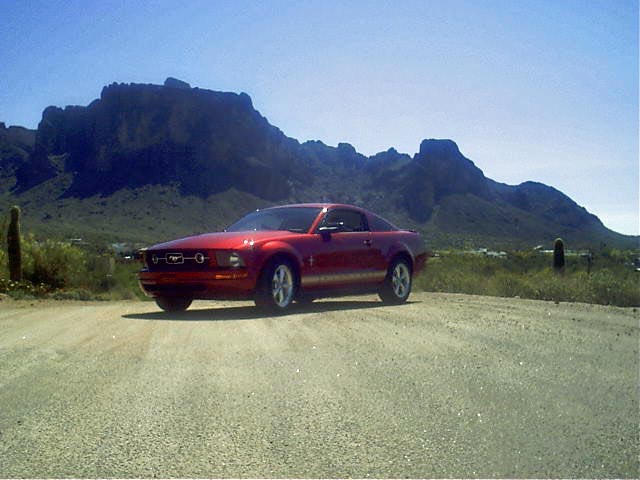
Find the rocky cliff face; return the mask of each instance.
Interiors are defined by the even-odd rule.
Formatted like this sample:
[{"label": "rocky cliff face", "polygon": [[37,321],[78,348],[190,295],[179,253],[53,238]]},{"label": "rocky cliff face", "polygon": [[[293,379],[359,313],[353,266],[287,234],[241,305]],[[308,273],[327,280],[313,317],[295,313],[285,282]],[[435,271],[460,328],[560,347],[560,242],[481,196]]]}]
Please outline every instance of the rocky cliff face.
[{"label": "rocky cliff face", "polygon": [[50,157],[64,155],[63,171],[73,173],[73,182],[66,195],[84,197],[96,194],[109,195],[122,188],[134,188],[142,185],[178,183],[182,193],[205,196],[234,187],[252,192],[267,200],[277,200],[288,196],[291,181],[299,181],[303,178],[294,153],[299,146],[297,142],[286,137],[255,110],[248,95],[192,89],[186,84],[176,87],[175,82],[167,82],[170,86],[114,84],[104,88],[100,98],[87,107],[47,108],[40,123],[30,164],[26,164],[18,176],[18,187],[25,189],[56,175],[56,166]]},{"label": "rocky cliff face", "polygon": [[395,188],[403,188],[403,204],[412,218],[420,222],[427,222],[431,217],[434,209],[444,197],[455,194],[467,193],[484,198],[491,198],[487,182],[481,170],[461,154],[455,142],[447,140],[426,139],[421,143],[419,151],[410,162],[403,162],[401,168],[389,169],[383,169],[380,179],[391,178]]},{"label": "rocky cliff face", "polygon": [[585,208],[578,205],[572,200],[561,192],[554,188],[540,183],[528,181],[514,187],[500,184],[494,184],[494,188],[500,197],[515,207],[549,221],[571,228],[577,229],[594,226],[599,227],[603,225],[595,215],[589,213]]},{"label": "rocky cliff face", "polygon": [[3,176],[13,174],[19,166],[28,161],[34,147],[36,132],[22,127],[13,126],[7,127],[4,123],[0,122],[0,175]]},{"label": "rocky cliff face", "polygon": [[109,197],[118,191],[156,185],[175,186],[182,196],[205,198],[234,189],[254,196],[267,204],[294,201],[341,201],[364,204],[396,219],[403,219],[414,225],[461,233],[481,230],[484,235],[520,237],[551,232],[608,232],[598,219],[560,192],[545,185],[529,182],[516,186],[500,184],[485,177],[482,171],[461,153],[453,140],[424,139],[414,157],[390,149],[367,158],[345,142],[333,148],[318,141],[300,142],[286,136],[255,110],[248,95],[191,88],[186,82],[170,78],[163,85],[113,84],[104,88],[99,98],[86,107],[47,107],[36,132],[0,127],[0,146],[4,171],[10,166],[15,172],[17,191],[23,192],[63,174],[72,179],[59,197],[81,199],[98,195]]}]

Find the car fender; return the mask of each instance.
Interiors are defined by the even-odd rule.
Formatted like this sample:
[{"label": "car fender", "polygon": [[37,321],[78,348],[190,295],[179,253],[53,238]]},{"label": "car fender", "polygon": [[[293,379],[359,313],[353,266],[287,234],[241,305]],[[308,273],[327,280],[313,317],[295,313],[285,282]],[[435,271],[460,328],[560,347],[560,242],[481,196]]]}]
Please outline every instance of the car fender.
[{"label": "car fender", "polygon": [[288,243],[282,241],[274,240],[261,245],[259,258],[257,258],[257,271],[262,271],[267,262],[275,256],[280,254],[284,254],[294,259],[296,263],[295,267],[296,267],[300,273],[303,263],[303,257],[299,252]]},{"label": "car fender", "polygon": [[399,240],[392,243],[389,247],[385,255],[385,259],[388,266],[394,257],[400,253],[407,254],[410,258],[413,266],[415,262],[414,254],[411,249],[406,242],[402,240]]}]

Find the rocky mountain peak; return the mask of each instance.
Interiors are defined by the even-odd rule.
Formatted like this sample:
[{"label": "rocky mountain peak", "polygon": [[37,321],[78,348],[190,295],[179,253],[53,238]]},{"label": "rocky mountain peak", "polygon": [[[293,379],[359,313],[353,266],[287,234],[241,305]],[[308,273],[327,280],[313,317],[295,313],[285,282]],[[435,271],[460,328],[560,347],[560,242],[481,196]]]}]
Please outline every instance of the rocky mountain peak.
[{"label": "rocky mountain peak", "polygon": [[420,155],[433,155],[454,157],[455,156],[462,156],[458,146],[453,140],[447,139],[435,139],[431,138],[422,140],[419,151]]},{"label": "rocky mountain peak", "polygon": [[190,84],[186,82],[173,77],[168,77],[164,82],[164,86],[167,87],[181,89],[187,89],[185,90],[191,89],[191,88]]}]

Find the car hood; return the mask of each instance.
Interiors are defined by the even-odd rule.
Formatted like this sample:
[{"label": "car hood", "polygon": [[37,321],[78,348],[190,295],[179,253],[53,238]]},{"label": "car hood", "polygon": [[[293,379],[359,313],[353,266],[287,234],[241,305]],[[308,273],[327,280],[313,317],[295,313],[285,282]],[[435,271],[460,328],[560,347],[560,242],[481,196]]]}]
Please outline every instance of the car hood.
[{"label": "car hood", "polygon": [[149,248],[149,250],[184,249],[238,249],[243,247],[249,242],[261,242],[289,237],[299,235],[288,231],[246,231],[244,232],[224,232],[210,233],[187,237],[155,245]]}]

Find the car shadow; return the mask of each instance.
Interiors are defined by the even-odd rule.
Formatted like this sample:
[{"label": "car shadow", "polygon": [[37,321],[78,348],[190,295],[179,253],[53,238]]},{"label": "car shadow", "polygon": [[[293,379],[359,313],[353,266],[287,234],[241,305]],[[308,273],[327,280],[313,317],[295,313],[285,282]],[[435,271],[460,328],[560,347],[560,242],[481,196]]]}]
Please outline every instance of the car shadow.
[{"label": "car shadow", "polygon": [[[214,321],[247,320],[278,317],[285,318],[291,315],[301,314],[322,313],[332,311],[342,311],[372,309],[390,306],[378,301],[368,301],[358,300],[354,301],[342,300],[335,301],[321,301],[308,305],[301,305],[295,304],[285,313],[275,315],[271,312],[267,312],[255,306],[238,306],[214,308],[192,309],[182,312],[167,312],[161,311],[126,314],[121,316],[126,319],[147,320],[192,321]],[[420,302],[408,302],[405,304],[418,303]],[[402,308],[403,304],[396,307]]]}]

